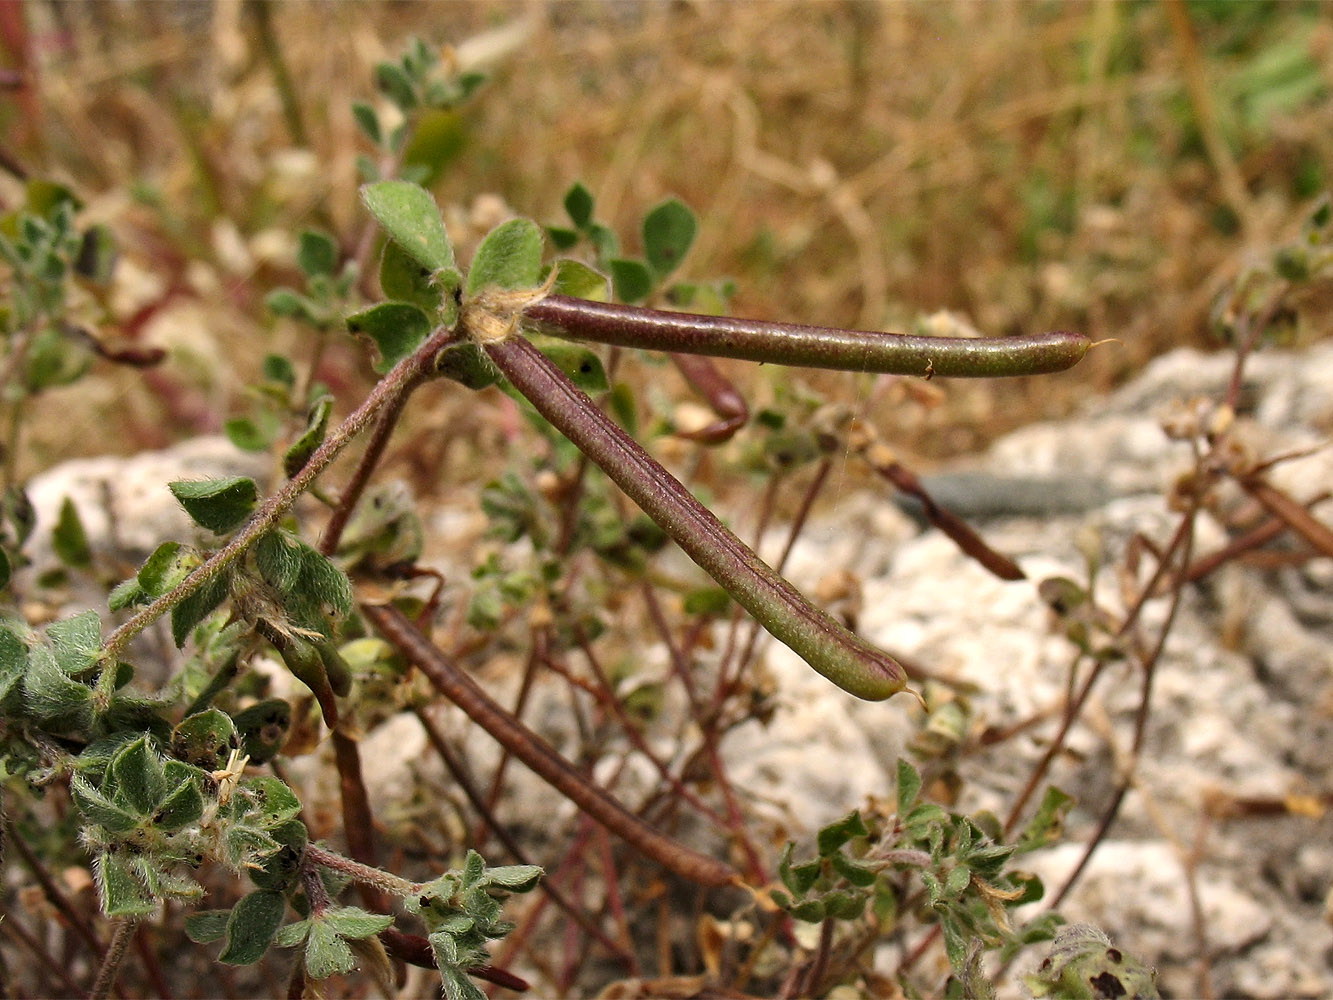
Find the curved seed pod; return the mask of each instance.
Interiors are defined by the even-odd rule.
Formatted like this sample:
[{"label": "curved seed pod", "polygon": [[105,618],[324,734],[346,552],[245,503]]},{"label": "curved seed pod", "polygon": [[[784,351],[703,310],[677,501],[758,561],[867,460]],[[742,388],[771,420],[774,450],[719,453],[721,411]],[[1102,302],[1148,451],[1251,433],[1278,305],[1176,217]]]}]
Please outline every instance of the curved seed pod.
[{"label": "curved seed pod", "polygon": [[524,309],[525,324],[545,334],[642,349],[728,357],[802,367],[936,377],[996,377],[1030,375],[1065,370],[1082,359],[1090,345],[1088,337],[1072,332],[1054,332],[1025,336],[973,339],[914,336],[671,312],[550,295]]},{"label": "curved seed pod", "polygon": [[524,338],[517,336],[483,345],[493,362],[536,409],[606,473],[639,506],[768,631],[839,687],[866,700],[881,700],[906,688],[906,673],[894,659],[853,634],[810,603],[723,524]]}]

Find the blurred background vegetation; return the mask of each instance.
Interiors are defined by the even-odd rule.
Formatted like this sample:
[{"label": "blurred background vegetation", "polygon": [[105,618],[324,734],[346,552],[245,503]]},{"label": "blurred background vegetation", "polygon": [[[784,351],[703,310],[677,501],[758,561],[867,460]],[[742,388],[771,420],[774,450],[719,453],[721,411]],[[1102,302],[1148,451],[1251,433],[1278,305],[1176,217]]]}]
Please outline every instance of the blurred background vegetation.
[{"label": "blurred background vegetation", "polygon": [[[265,293],[295,279],[295,233],[311,225],[329,229],[350,253],[366,229],[354,159],[369,151],[353,125],[350,102],[373,97],[372,68],[415,33],[490,77],[476,100],[428,118],[408,155],[432,169],[432,186],[462,246],[509,211],[556,223],[566,188],[580,179],[596,194],[599,215],[628,238],[648,206],[673,193],[698,210],[702,230],[681,277],[735,279],[735,315],[899,330],[962,323],[990,335],[1066,327],[1114,340],[1070,375],[999,385],[924,383],[833,373],[799,376],[815,390],[858,402],[905,453],[921,461],[971,451],[1013,425],[1065,413],[1082,399],[1131,377],[1153,355],[1181,345],[1215,346],[1208,315],[1214,292],[1260,248],[1293,235],[1314,197],[1327,188],[1333,156],[1333,23],[1320,2],[823,2],[472,2],[466,3],[30,2],[0,6],[3,150],[10,169],[69,182],[86,202],[89,216],[112,224],[123,252],[114,291],[95,317],[103,331],[168,348],[169,362],[148,372],[117,370],[40,399],[25,474],[70,455],[134,450],[215,429],[240,407],[263,353],[302,335],[261,308]],[[370,378],[360,350],[350,339],[325,354],[319,375],[337,391],[359,396]],[[467,400],[443,392],[425,425],[468,430]],[[754,404],[773,392],[771,372],[727,364]],[[1297,336],[1318,337],[1329,322],[1315,309]],[[13,205],[14,176],[5,176],[0,198]]]}]

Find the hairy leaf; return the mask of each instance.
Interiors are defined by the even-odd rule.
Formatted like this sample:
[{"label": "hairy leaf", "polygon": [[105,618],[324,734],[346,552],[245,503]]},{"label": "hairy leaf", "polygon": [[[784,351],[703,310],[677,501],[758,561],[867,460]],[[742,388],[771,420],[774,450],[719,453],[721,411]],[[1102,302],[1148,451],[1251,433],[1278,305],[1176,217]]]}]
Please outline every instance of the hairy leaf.
[{"label": "hairy leaf", "polygon": [[361,187],[362,199],[371,213],[387,232],[411,257],[434,273],[442,270],[456,267],[454,253],[438,208],[430,193],[418,185],[403,181],[383,181]]},{"label": "hairy leaf", "polygon": [[246,476],[196,481],[175,481],[168,484],[168,488],[196,523],[218,534],[228,533],[240,526],[252,514],[258,495],[258,487],[254,480]]},{"label": "hairy leaf", "polygon": [[373,341],[379,354],[379,359],[373,366],[377,373],[385,374],[404,358],[410,355],[430,334],[432,327],[430,318],[418,306],[405,302],[385,302],[348,316],[346,320],[348,329],[353,333],[363,333]]},{"label": "hairy leaf", "polygon": [[466,293],[472,295],[485,288],[522,289],[536,287],[541,281],[542,236],[540,228],[530,220],[520,218],[509,220],[490,231],[477,248],[467,275]]},{"label": "hairy leaf", "polygon": [[350,948],[336,930],[322,919],[312,919],[306,941],[305,964],[307,974],[314,979],[323,979],[336,974],[346,973],[355,966],[355,958]]},{"label": "hairy leaf", "polygon": [[232,910],[226,929],[226,942],[217,960],[230,965],[250,965],[258,961],[268,949],[285,913],[286,901],[282,893],[269,890],[258,890],[242,898]]}]

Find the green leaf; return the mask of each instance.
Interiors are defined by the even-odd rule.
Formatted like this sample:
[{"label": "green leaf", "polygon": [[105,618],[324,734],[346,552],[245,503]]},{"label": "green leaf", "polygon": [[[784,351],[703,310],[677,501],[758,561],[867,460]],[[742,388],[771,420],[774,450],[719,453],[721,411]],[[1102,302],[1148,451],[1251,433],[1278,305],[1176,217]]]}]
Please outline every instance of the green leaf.
[{"label": "green leaf", "polygon": [[799,898],[809,891],[818,879],[821,867],[819,859],[798,865],[791,863],[795,847],[794,843],[788,842],[779,861],[778,874],[785,887]]},{"label": "green leaf", "polygon": [[341,937],[351,939],[359,939],[372,936],[392,925],[393,917],[386,915],[374,914],[354,906],[333,907],[324,912],[323,919],[327,926]]},{"label": "green leaf", "polygon": [[415,122],[411,137],[402,155],[405,175],[408,170],[415,170],[420,184],[431,185],[440,177],[447,165],[458,158],[465,148],[467,136],[462,115],[452,108],[431,108],[419,115]]},{"label": "green leaf", "polygon": [[519,894],[528,892],[535,888],[543,874],[543,868],[533,865],[514,865],[490,868],[486,870],[484,882],[488,886]]},{"label": "green leaf", "polygon": [[172,832],[196,822],[202,817],[205,804],[199,779],[192,769],[185,774],[176,762],[168,761],[165,768],[168,786],[177,781],[176,788],[166,794],[154,815],[155,826],[165,831]]},{"label": "green leaf", "polygon": [[800,921],[812,923],[820,923],[827,917],[826,905],[822,899],[811,899],[797,904],[790,909],[791,916]]},{"label": "green leaf", "polygon": [[579,233],[571,228],[547,225],[545,229],[547,237],[557,251],[567,251],[577,245],[579,238]]},{"label": "green leaf", "polygon": [[232,444],[242,451],[259,452],[267,450],[272,443],[273,437],[270,429],[262,429],[256,421],[247,417],[236,417],[225,420],[223,429],[225,434]]},{"label": "green leaf", "polygon": [[172,631],[173,639],[178,648],[182,646],[194,628],[218,607],[229,595],[231,576],[230,571],[223,571],[199,587],[172,610]]},{"label": "green leaf", "polygon": [[260,702],[245,709],[234,716],[233,721],[242,741],[243,752],[250,756],[252,764],[258,766],[269,762],[279,753],[285,740],[292,721],[291,706],[286,700],[274,698]]},{"label": "green leaf", "polygon": [[949,871],[944,882],[943,891],[946,896],[956,898],[963,894],[971,883],[972,875],[971,869],[964,865],[958,865]]},{"label": "green leaf", "polygon": [[258,487],[254,480],[246,476],[196,481],[175,481],[168,484],[168,488],[196,523],[218,534],[225,534],[237,528],[246,521],[254,509],[258,496]]},{"label": "green leaf", "polygon": [[323,920],[312,918],[306,943],[305,966],[307,974],[317,980],[348,972],[355,966],[355,958],[350,948],[339,934]]},{"label": "green leaf", "polygon": [[286,287],[273,290],[264,298],[265,306],[273,315],[303,320],[317,326],[322,326],[327,319],[326,310],[317,302]]},{"label": "green leaf", "polygon": [[496,383],[499,378],[498,372],[477,345],[469,341],[453,344],[440,351],[435,360],[435,370],[438,375],[452,380],[474,390],[480,390]]},{"label": "green leaf", "polygon": [[186,915],[184,927],[186,935],[194,943],[205,944],[222,939],[226,931],[231,910],[205,910]]},{"label": "green leaf", "polygon": [[[441,968],[443,992],[446,1000],[485,1000],[485,995],[466,975],[462,970],[452,967]],[[435,936],[431,935],[431,941],[433,945]]]},{"label": "green leaf", "polygon": [[400,111],[408,112],[417,106],[418,101],[411,79],[401,66],[389,62],[382,62],[377,65],[375,71],[375,83],[380,92],[392,102]]},{"label": "green leaf", "polygon": [[585,345],[565,342],[552,338],[541,338],[533,337],[534,345],[566,374],[577,387],[590,394],[605,392],[610,386],[601,359],[593,349]]},{"label": "green leaf", "polygon": [[623,258],[612,258],[606,262],[610,271],[616,299],[626,303],[636,303],[646,298],[652,290],[654,282],[652,273],[642,261]]},{"label": "green leaf", "polygon": [[262,361],[261,370],[265,379],[279,384],[289,389],[294,388],[296,381],[296,374],[294,366],[291,360],[283,355],[275,354],[266,354]]},{"label": "green leaf", "polygon": [[15,689],[20,686],[28,666],[28,646],[10,629],[0,625],[0,704]]},{"label": "green leaf", "polygon": [[873,885],[878,876],[878,869],[874,865],[856,861],[839,852],[831,856],[831,864],[835,871],[855,887],[864,888]]},{"label": "green leaf", "polygon": [[300,233],[297,260],[302,271],[310,278],[318,276],[332,276],[337,266],[338,258],[338,248],[333,239],[325,233],[312,230],[305,230]]},{"label": "green leaf", "polygon": [[286,599],[285,608],[290,618],[297,624],[330,637],[329,620],[344,620],[351,612],[353,604],[352,589],[348,577],[326,557],[302,542],[295,541],[295,555],[300,561],[299,575],[295,583],[285,594]]},{"label": "green leaf", "polygon": [[107,607],[113,611],[122,611],[136,604],[148,604],[148,596],[135,578],[130,576],[128,580],[121,580],[112,590],[107,597]]},{"label": "green leaf", "polygon": [[942,916],[940,924],[944,939],[947,957],[955,973],[962,974],[966,967],[967,955],[967,948],[972,938],[958,922],[947,913]]},{"label": "green leaf", "polygon": [[307,463],[313,454],[324,441],[333,404],[333,397],[325,394],[313,403],[308,413],[306,430],[289,447],[284,455],[283,464],[285,473],[289,479],[295,477]]},{"label": "green leaf", "polygon": [[86,533],[75,506],[67,495],[62,501],[57,522],[52,531],[52,548],[57,557],[67,566],[74,568],[85,568],[91,565],[92,554]]},{"label": "green leaf", "polygon": [[0,548],[0,589],[6,588],[12,577],[12,562],[7,552],[2,548]]},{"label": "green leaf", "polygon": [[826,894],[822,899],[825,909],[826,919],[851,920],[859,919],[863,913],[868,899],[868,894],[861,892],[853,892],[842,890],[836,890]]},{"label": "green leaf", "polygon": [[462,875],[462,885],[465,890],[479,883],[485,871],[485,861],[480,853],[471,849],[466,853]]},{"label": "green leaf", "polygon": [[553,291],[558,294],[595,301],[608,301],[610,297],[610,286],[607,277],[598,271],[580,261],[568,259],[562,259],[555,262],[557,273]]},{"label": "green leaf", "polygon": [[594,198],[591,192],[580,182],[575,182],[565,195],[563,205],[569,217],[577,229],[584,229],[591,223],[595,205]]},{"label": "green leaf", "polygon": [[95,861],[95,870],[103,911],[109,917],[140,916],[153,912],[156,902],[135,872],[129,859],[123,855],[104,852]]},{"label": "green leaf", "polygon": [[252,804],[246,813],[266,828],[278,827],[297,817],[301,809],[301,802],[284,782],[275,777],[261,775],[242,780],[240,787]]},{"label": "green leaf", "polygon": [[410,355],[431,333],[432,325],[430,318],[418,306],[403,302],[385,302],[346,317],[347,328],[354,334],[365,334],[373,341],[379,354],[379,359],[373,366],[377,373],[385,374],[404,358]]},{"label": "green leaf", "polygon": [[725,614],[731,606],[731,598],[725,589],[718,587],[703,587],[691,591],[686,594],[683,601],[683,610],[688,614],[704,614],[716,617]]},{"label": "green leaf", "polygon": [[292,819],[271,828],[269,832],[281,846],[280,850],[262,859],[259,869],[249,869],[249,877],[257,888],[285,891],[295,885],[301,869],[301,863],[308,841],[308,830],[300,820]]},{"label": "green leaf", "polygon": [[922,779],[916,768],[909,762],[901,758],[897,761],[897,812],[899,817],[906,817],[915,803],[922,785]]},{"label": "green leaf", "polygon": [[280,594],[285,595],[295,588],[300,577],[302,565],[302,543],[289,532],[279,529],[264,534],[256,543],[254,549],[256,566],[264,580]]},{"label": "green leaf", "polygon": [[828,857],[838,852],[843,845],[855,837],[867,836],[868,832],[858,810],[853,812],[839,820],[822,828],[817,834],[817,849],[820,857]]},{"label": "green leaf", "polygon": [[302,943],[307,939],[312,921],[305,919],[281,927],[276,934],[273,942],[277,947],[290,948]]},{"label": "green leaf", "polygon": [[286,903],[283,893],[269,890],[258,890],[242,898],[232,910],[226,929],[226,941],[217,961],[231,965],[250,965],[261,959],[270,946],[285,913]]},{"label": "green leaf", "polygon": [[167,792],[165,776],[160,756],[149,744],[148,737],[140,737],[129,744],[112,760],[103,788],[104,794],[110,787],[115,803],[128,807],[145,816],[152,814]]},{"label": "green leaf", "polygon": [[227,714],[215,708],[210,708],[185,718],[173,729],[170,741],[170,751],[173,756],[205,771],[219,770],[226,762],[232,751],[240,748],[240,738],[234,723]]},{"label": "green leaf", "polygon": [[144,594],[153,599],[168,592],[182,582],[201,562],[199,554],[193,549],[172,540],[161,544],[148,558],[137,574],[136,581]]},{"label": "green leaf", "polygon": [[101,618],[95,610],[87,610],[71,617],[62,619],[47,626],[46,635],[50,642],[55,659],[61,670],[71,676],[83,673],[94,666],[101,651]]},{"label": "green leaf", "polygon": [[104,224],[95,224],[87,229],[83,234],[73,265],[76,274],[93,284],[104,286],[110,283],[118,256],[114,236],[110,228]]},{"label": "green leaf", "polygon": [[484,288],[523,289],[536,287],[541,282],[542,236],[541,229],[531,220],[519,218],[502,223],[488,233],[476,250],[467,275],[467,295],[473,295]]},{"label": "green leaf", "polygon": [[44,646],[37,646],[31,650],[27,669],[23,681],[23,699],[28,711],[39,720],[54,728],[82,728],[90,720],[92,689],[73,680],[59,668],[50,649]]},{"label": "green leaf", "polygon": [[412,258],[432,272],[456,268],[454,253],[438,208],[432,196],[423,187],[403,181],[383,181],[361,187],[362,198],[368,209],[386,231]]},{"label": "green leaf", "polygon": [[70,781],[70,789],[73,800],[80,811],[89,822],[102,827],[111,834],[125,833],[140,825],[144,817],[118,805],[103,795],[82,775],[75,775]]},{"label": "green leaf", "polygon": [[1016,839],[1016,853],[1022,854],[1044,847],[1058,840],[1063,831],[1064,819],[1074,803],[1073,798],[1054,786],[1048,786],[1037,810]]},{"label": "green leaf", "polygon": [[668,275],[678,267],[692,244],[697,230],[695,215],[689,208],[677,199],[672,198],[662,202],[650,211],[643,221],[643,241],[648,264],[659,281]]},{"label": "green leaf", "polygon": [[[446,273],[456,275],[456,271],[443,272],[433,281],[431,270],[418,263],[396,241],[388,240],[384,244],[379,273],[380,287],[386,298],[415,305],[425,311],[429,316],[438,312],[442,302],[441,280]],[[456,278],[451,282],[454,290],[458,287],[458,282]]]},{"label": "green leaf", "polygon": [[358,102],[352,103],[352,111],[354,119],[357,125],[370,142],[377,146],[382,145],[382,132],[378,116],[372,106],[364,102]]}]

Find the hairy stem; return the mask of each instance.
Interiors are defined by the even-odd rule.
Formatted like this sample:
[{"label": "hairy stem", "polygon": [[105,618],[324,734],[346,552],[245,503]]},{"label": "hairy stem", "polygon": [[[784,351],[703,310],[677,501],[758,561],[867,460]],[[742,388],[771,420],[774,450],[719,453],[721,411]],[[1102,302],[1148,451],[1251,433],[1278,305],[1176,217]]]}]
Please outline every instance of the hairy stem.
[{"label": "hairy stem", "polygon": [[115,921],[110,943],[89,994],[90,1000],[105,1000],[111,993],[124,958],[133,939],[139,923],[139,917],[121,918]]},{"label": "hairy stem", "polygon": [[425,376],[436,353],[454,337],[451,331],[440,328],[378,383],[364,402],[344,420],[315,452],[300,472],[269,498],[223,548],[218,550],[179,585],[157,599],[111,633],[103,650],[103,676],[114,676],[116,663],[131,640],[154,622],[170,612],[186,598],[239,560],[249,547],[276,524],[302,493],[306,491],[347,445],[385,409],[407,393]]}]

